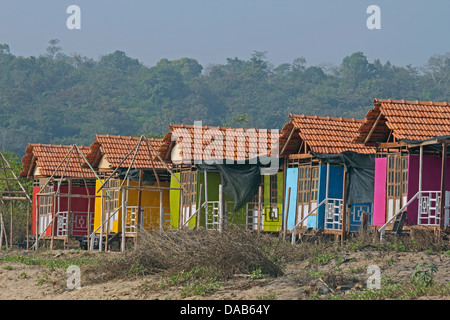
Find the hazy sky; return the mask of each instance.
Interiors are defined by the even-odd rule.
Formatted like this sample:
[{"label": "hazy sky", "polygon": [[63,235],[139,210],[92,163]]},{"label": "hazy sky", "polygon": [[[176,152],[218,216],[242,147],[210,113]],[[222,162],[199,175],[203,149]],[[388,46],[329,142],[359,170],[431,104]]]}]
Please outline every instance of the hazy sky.
[{"label": "hazy sky", "polygon": [[[76,53],[95,59],[119,49],[150,67],[162,58],[175,59],[185,57],[194,58],[205,67],[209,64],[226,63],[226,58],[248,59],[254,51],[266,51],[268,60],[275,65],[292,62],[295,58],[305,57],[309,66],[324,63],[340,64],[343,58],[357,51],[363,51],[370,61],[378,57],[383,63],[388,60],[397,65],[411,64],[417,67],[425,64],[430,56],[450,52],[450,0],[417,1],[413,0],[308,0],[131,0],[127,1],[109,0],[0,0],[0,43],[8,44],[13,54],[23,56],[37,56],[44,53],[50,39],[58,39],[66,54]],[[81,10],[81,30],[69,30],[65,24],[70,15],[65,11],[69,5],[78,5]],[[369,30],[365,24],[370,15],[366,11],[369,5],[378,5],[381,10],[381,30]]]}]

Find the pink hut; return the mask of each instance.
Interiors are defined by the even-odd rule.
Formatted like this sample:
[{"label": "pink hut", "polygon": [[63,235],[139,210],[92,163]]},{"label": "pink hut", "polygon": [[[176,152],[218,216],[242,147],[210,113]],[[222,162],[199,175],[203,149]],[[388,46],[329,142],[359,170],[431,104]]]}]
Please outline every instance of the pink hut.
[{"label": "pink hut", "polygon": [[386,230],[398,231],[395,227],[405,225],[405,230],[411,230],[410,226],[420,226],[436,230],[447,230],[449,226],[450,178],[450,165],[447,160],[449,154],[448,147],[450,143],[450,104],[446,102],[434,102],[374,99],[374,108],[369,110],[354,142],[376,147],[374,196],[373,225],[378,226],[382,236]]}]

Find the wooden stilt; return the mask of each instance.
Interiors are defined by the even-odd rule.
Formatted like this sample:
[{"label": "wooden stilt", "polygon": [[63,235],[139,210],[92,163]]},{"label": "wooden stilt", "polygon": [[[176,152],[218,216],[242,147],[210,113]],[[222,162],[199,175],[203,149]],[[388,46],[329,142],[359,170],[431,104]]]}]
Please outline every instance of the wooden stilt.
[{"label": "wooden stilt", "polygon": [[160,231],[162,232],[164,229],[164,225],[163,221],[164,217],[163,197],[163,191],[160,191],[160,217],[159,221]]},{"label": "wooden stilt", "polygon": [[134,240],[135,242],[135,249],[137,249],[137,237],[140,230],[140,224],[141,212],[142,192],[142,185],[143,171],[141,168],[139,171],[139,181],[138,200],[137,210],[136,219],[136,236]]},{"label": "wooden stilt", "polygon": [[347,168],[344,168],[343,189],[343,196],[342,209],[341,234],[341,246],[342,244],[343,246],[346,235],[347,215],[347,185],[348,173],[346,169]]},{"label": "wooden stilt", "polygon": [[290,203],[290,201],[291,187],[288,188],[287,197],[287,203],[285,209],[285,213],[283,219],[283,240],[285,240],[287,232],[287,220]]},{"label": "wooden stilt", "polygon": [[261,224],[262,210],[262,187],[260,184],[258,191],[258,210],[257,227],[257,232],[259,233],[261,228]]},{"label": "wooden stilt", "polygon": [[10,202],[10,239],[9,243],[10,243],[12,249],[13,239],[13,214],[14,216],[13,208],[14,202],[12,199]]},{"label": "wooden stilt", "polygon": [[197,229],[201,228],[200,227],[201,221],[201,209],[203,205],[202,200],[203,200],[202,198],[203,188],[203,184],[200,184],[200,188],[199,201],[199,206],[198,211],[199,209],[197,216]]},{"label": "wooden stilt", "polygon": [[68,182],[68,192],[69,196],[67,200],[68,201],[67,206],[67,227],[66,225],[67,231],[66,239],[67,243],[68,243],[72,233],[72,230],[73,218],[71,204],[72,206],[72,196],[71,198],[72,193],[72,189],[73,183],[72,179],[69,179]]},{"label": "wooden stilt", "polygon": [[223,203],[223,195],[222,184],[219,184],[219,232],[222,233],[223,231],[223,224],[224,212]]},{"label": "wooden stilt", "polygon": [[442,146],[442,155],[441,176],[441,182],[440,191],[441,195],[440,200],[440,220],[439,229],[441,233],[444,229],[445,225],[445,201],[446,181],[446,177],[447,155],[447,143],[443,143]]},{"label": "wooden stilt", "polygon": [[2,250],[3,244],[3,230],[4,226],[3,221],[3,204],[0,204],[0,250]]},{"label": "wooden stilt", "polygon": [[[28,251],[29,249],[29,228],[30,224],[29,219],[29,214],[30,204],[31,203],[27,202],[27,216],[26,233],[26,239],[27,237],[26,241],[27,243],[26,247]],[[1,244],[0,246],[0,251],[1,249]]]}]

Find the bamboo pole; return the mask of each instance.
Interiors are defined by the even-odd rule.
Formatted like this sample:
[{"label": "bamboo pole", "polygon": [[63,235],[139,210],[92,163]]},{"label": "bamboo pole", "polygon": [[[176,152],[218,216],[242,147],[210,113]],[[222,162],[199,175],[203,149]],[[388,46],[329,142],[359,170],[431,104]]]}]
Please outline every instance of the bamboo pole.
[{"label": "bamboo pole", "polygon": [[[11,191],[11,189],[8,182],[9,179],[8,178],[5,165],[4,157],[2,155],[1,161],[2,159],[2,169],[4,173],[6,188],[7,186],[7,191]],[[12,247],[12,243],[13,225],[13,210],[12,201],[11,203],[11,207],[10,226],[10,243]],[[5,238],[6,236],[6,231],[5,233]]]},{"label": "bamboo pole", "polygon": [[55,219],[59,214],[59,212],[58,212],[47,225],[46,228],[45,228],[40,236],[36,238],[36,241],[34,247],[35,245],[37,250],[38,239],[39,241],[45,234],[47,230],[50,226],[51,225],[52,225]]},{"label": "bamboo pole", "polygon": [[[72,146],[69,152],[68,158],[61,176],[58,182],[58,185],[56,193],[56,198],[53,198],[53,202],[52,215],[54,216],[53,220],[55,220],[56,216],[55,215],[56,200],[57,199],[58,199],[58,203],[59,205],[59,201],[60,197],[59,198],[61,184],[63,180],[69,163],[71,159],[74,148],[74,146]],[[51,251],[53,249],[54,239],[54,233],[55,225],[52,225],[51,234],[51,242],[50,247]],[[52,173],[53,177],[56,171],[56,170]],[[67,219],[69,222],[69,212],[68,215]],[[47,182],[47,184],[50,180],[50,178]]]},{"label": "bamboo pole", "polygon": [[[27,202],[27,222],[26,227],[27,225],[26,229],[27,245],[27,251],[29,248],[29,225],[30,227],[29,222],[30,224],[29,219],[29,214],[30,204],[31,203]],[[0,248],[1,250],[1,246],[0,244]]]},{"label": "bamboo pole", "polygon": [[226,207],[225,195],[223,191],[223,185],[222,187],[222,201],[221,199],[222,205],[222,230],[226,230],[228,218],[227,205]]},{"label": "bamboo pole", "polygon": [[[1,228],[2,236],[3,236],[5,240],[5,245],[7,249],[8,247],[8,242],[6,230],[3,217],[3,214],[1,214]],[[3,211],[3,203],[2,205],[2,213]]]},{"label": "bamboo pole", "polygon": [[141,168],[139,171],[139,183],[138,198],[138,202],[136,220],[136,228],[135,247],[136,250],[137,246],[137,236],[138,232],[140,229],[140,219],[141,211],[142,193],[142,189],[141,191],[142,185],[143,171]]},{"label": "bamboo pole", "polygon": [[122,236],[121,251],[124,252],[125,250],[126,232],[126,223],[127,207],[125,199],[125,192],[122,192],[122,217],[121,221],[122,225]]},{"label": "bamboo pole", "polygon": [[[121,161],[118,165],[113,171],[106,179],[102,184],[99,189],[96,190],[96,194],[97,193],[101,190],[102,190],[104,186],[116,172],[121,166],[122,164],[134,150],[137,146],[139,144],[136,144]],[[141,139],[140,139],[138,143],[140,143]],[[130,164],[129,169],[131,165],[132,164]]]},{"label": "bamboo pole", "polygon": [[343,196],[342,209],[341,234],[341,245],[345,244],[344,243],[345,238],[346,234],[347,212],[347,185],[348,173],[345,167],[344,167],[343,188]]},{"label": "bamboo pole", "polygon": [[219,232],[222,233],[223,231],[223,219],[224,215],[223,212],[224,208],[223,207],[223,195],[222,184],[219,184]]},{"label": "bamboo pole", "polygon": [[183,189],[186,193],[186,191],[182,185],[179,179],[174,175],[172,170],[168,167],[164,160],[161,158],[159,154],[154,148],[148,141],[148,139],[144,136],[142,136],[147,143],[147,144],[153,151],[166,169],[171,175],[178,183]]},{"label": "bamboo pole", "polygon": [[35,234],[36,239],[35,240],[35,250],[38,250],[38,246],[39,224],[40,212],[39,208],[38,197],[36,194],[35,201],[35,207],[36,213],[35,215],[36,219],[35,223],[36,227]]},{"label": "bamboo pole", "polygon": [[199,204],[198,211],[199,209],[197,216],[197,229],[201,228],[200,227],[201,219],[201,209],[203,205],[202,202],[203,184],[200,184],[200,189],[199,200]]},{"label": "bamboo pole", "polygon": [[145,139],[146,144],[150,159],[152,167],[157,183],[158,186],[160,186],[160,183],[159,176],[154,165],[153,158],[153,157],[150,150],[149,143],[148,139]]},{"label": "bamboo pole", "polygon": [[422,182],[423,164],[423,147],[421,144],[420,148],[419,165],[419,192],[422,192]]},{"label": "bamboo pole", "polygon": [[[85,175],[82,166],[80,157],[80,153],[82,155],[81,151],[79,149],[75,144],[74,146],[77,151],[77,159],[79,164],[80,172],[81,172],[85,188],[86,194],[89,197],[87,203],[88,201],[87,221],[87,230],[86,235],[90,235],[90,224],[91,220],[90,207],[91,197],[90,199],[90,194]],[[89,249],[90,242],[90,238],[91,237],[87,236],[87,246]],[[69,194],[73,193],[70,190]]]},{"label": "bamboo pole", "polygon": [[[54,196],[52,199],[52,221],[54,221],[56,217],[56,211],[55,213],[56,207],[56,199]],[[54,232],[55,227],[52,223],[51,230],[51,235],[50,250],[53,250]],[[58,197],[58,194],[55,195]],[[58,189],[59,191],[59,188]]]},{"label": "bamboo pole", "polygon": [[183,209],[184,203],[184,194],[183,190],[181,191],[180,192],[180,207],[179,211],[178,226],[178,230],[180,230],[184,229],[184,213]]},{"label": "bamboo pole", "polygon": [[2,250],[3,242],[3,226],[4,228],[3,220],[3,203],[1,203],[0,206],[0,250]]},{"label": "bamboo pole", "polygon": [[89,238],[91,227],[91,214],[90,210],[91,200],[89,197],[88,202],[88,208],[87,219],[88,217],[87,226],[87,234],[86,232],[87,238],[87,248],[91,247],[90,246],[90,236]]},{"label": "bamboo pole", "polygon": [[164,213],[163,204],[163,191],[160,191],[160,231],[162,232],[164,227],[163,224]]},{"label": "bamboo pole", "polygon": [[[29,197],[28,193],[20,182],[18,178],[12,169],[11,170],[11,172],[14,177],[14,179],[18,182],[19,186],[24,194],[26,195],[26,198],[30,201],[28,202],[32,202],[31,198]],[[3,155],[1,152],[0,155],[2,158],[4,162],[6,162],[7,165],[10,169],[11,167],[11,166],[7,160]]]},{"label": "bamboo pole", "polygon": [[[68,151],[63,159],[58,165],[56,169],[54,170],[52,174],[48,179],[44,185],[45,186],[40,187],[39,191],[40,190],[42,190],[46,188],[49,183],[53,178],[56,173],[59,169],[60,167],[64,162],[69,155],[69,160],[73,150],[73,145],[72,148]],[[62,180],[62,177],[61,178]]]},{"label": "bamboo pole", "polygon": [[257,231],[259,234],[261,226],[262,206],[262,187],[260,184],[258,191],[258,210],[257,227]]},{"label": "bamboo pole", "polygon": [[[104,190],[102,190],[101,193],[101,199],[100,206],[101,218],[100,231],[99,242],[99,246],[98,250],[101,251],[102,251],[103,234],[104,222],[105,218],[104,211],[104,200],[103,193],[104,195]],[[108,228],[108,225],[106,225],[106,228]],[[107,219],[108,221],[110,220],[108,219]]]},{"label": "bamboo pole", "polygon": [[10,203],[10,243],[12,249],[13,239],[13,203],[14,205],[13,199]]},{"label": "bamboo pole", "polygon": [[441,192],[440,203],[440,221],[439,228],[441,232],[444,230],[445,222],[445,201],[446,181],[446,177],[447,155],[447,143],[442,143],[442,155],[441,176],[441,184],[440,188]]},{"label": "bamboo pole", "polygon": [[[72,231],[70,230],[73,228],[71,228],[73,221],[73,217],[71,213],[72,197],[68,197],[67,202],[68,200],[67,207],[67,233],[66,240],[68,244],[69,240]],[[68,182],[68,193],[69,195],[72,194],[72,186],[73,182],[72,179],[69,179]]]},{"label": "bamboo pole", "polygon": [[[100,183],[103,184],[102,180],[100,178],[92,167],[91,165],[84,155],[79,149],[77,145],[75,145],[76,148],[78,152],[78,154],[80,154],[95,176]],[[107,191],[109,198],[111,198],[111,196],[109,192]],[[98,193],[98,192],[99,191],[95,192]]]},{"label": "bamboo pole", "polygon": [[283,222],[283,240],[285,240],[287,231],[287,220],[290,203],[290,201],[291,187],[288,188],[287,197],[287,204],[285,208],[285,212]]},{"label": "bamboo pole", "polygon": [[142,140],[142,136],[141,139],[138,141],[137,146],[132,159],[130,165],[129,165],[123,181],[119,188],[120,189],[122,189],[122,187],[124,184],[126,179],[127,179],[129,172],[131,169],[133,165],[139,149],[140,144]]}]

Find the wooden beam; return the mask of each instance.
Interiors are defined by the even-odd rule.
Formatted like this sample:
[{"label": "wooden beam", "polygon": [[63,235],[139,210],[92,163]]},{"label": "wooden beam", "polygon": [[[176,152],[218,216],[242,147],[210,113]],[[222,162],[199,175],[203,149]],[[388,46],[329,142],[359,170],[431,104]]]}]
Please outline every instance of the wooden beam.
[{"label": "wooden beam", "polygon": [[368,134],[364,141],[364,144],[367,143],[367,142],[370,138],[375,128],[378,123],[378,122],[380,119],[382,114],[380,110],[378,117],[377,115],[377,117]]},{"label": "wooden beam", "polygon": [[293,133],[295,130],[295,126],[293,126],[291,131],[282,149],[280,153],[280,155],[283,154],[288,144],[289,143]]},{"label": "wooden beam", "polygon": [[406,144],[400,141],[401,142],[390,142],[378,143],[376,146],[380,148],[398,148],[406,145]]},{"label": "wooden beam", "polygon": [[[121,161],[113,171],[106,179],[102,184],[96,191],[97,194],[103,187],[111,178],[121,166],[122,164],[136,148],[138,148],[142,140],[142,135],[138,142],[133,147]],[[131,163],[128,169],[131,167],[132,163]],[[125,177],[125,179],[128,174],[128,170],[127,173]],[[136,155],[136,152],[135,153]],[[133,163],[133,160],[132,161]]]},{"label": "wooden beam", "polygon": [[168,167],[164,160],[161,158],[159,154],[154,148],[148,141],[148,139],[144,136],[140,136],[143,137],[147,144],[152,150],[156,155],[166,169],[171,175],[179,184],[183,191],[187,192],[185,188],[182,185],[178,178],[174,175],[172,170]]},{"label": "wooden beam", "polygon": [[291,159],[300,159],[310,158],[314,157],[310,154],[293,154],[288,157]]},{"label": "wooden beam", "polygon": [[31,178],[30,175],[31,171],[33,167],[33,164],[35,159],[35,155],[33,154],[31,161],[31,163],[29,169],[27,173],[27,178]]}]

